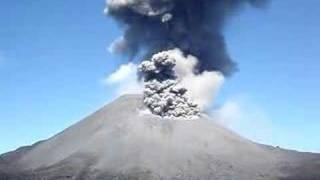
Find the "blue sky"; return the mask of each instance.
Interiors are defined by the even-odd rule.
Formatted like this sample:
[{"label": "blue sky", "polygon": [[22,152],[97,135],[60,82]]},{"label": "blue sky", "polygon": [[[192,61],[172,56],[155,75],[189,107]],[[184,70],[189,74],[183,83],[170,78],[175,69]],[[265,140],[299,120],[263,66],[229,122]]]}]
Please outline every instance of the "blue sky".
[{"label": "blue sky", "polygon": [[[50,137],[76,122],[113,99],[115,88],[103,85],[101,81],[121,64],[123,58],[111,54],[106,50],[108,45],[121,34],[117,24],[103,15],[104,0],[85,0],[81,1],[71,0],[58,0],[54,1],[40,0],[35,1],[25,0],[2,0],[0,8],[0,153]],[[315,151],[320,152],[320,94],[320,73],[319,69],[320,47],[320,24],[318,20],[320,16],[320,1],[316,0],[303,1],[299,0],[275,0],[264,10],[246,9],[232,20],[226,28],[226,37],[230,54],[234,60],[238,62],[240,71],[227,80],[220,93],[216,102],[216,106],[222,106],[227,102],[236,102],[241,108],[243,116],[239,121],[231,123],[230,127],[242,135],[260,142],[269,143],[283,147],[305,151]]]}]

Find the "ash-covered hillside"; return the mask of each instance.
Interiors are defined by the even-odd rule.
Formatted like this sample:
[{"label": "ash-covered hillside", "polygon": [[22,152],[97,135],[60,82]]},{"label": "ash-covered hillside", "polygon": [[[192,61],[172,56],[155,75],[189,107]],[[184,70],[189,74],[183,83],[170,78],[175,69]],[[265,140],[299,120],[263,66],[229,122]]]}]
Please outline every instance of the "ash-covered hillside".
[{"label": "ash-covered hillside", "polygon": [[185,121],[164,119],[154,115],[144,113],[143,97],[137,95],[126,95],[99,110],[83,120],[51,138],[29,147],[25,147],[12,152],[1,155],[0,162],[0,180],[31,180],[44,179],[48,180],[63,179],[94,179],[116,180],[134,179],[157,180],[201,180],[205,179],[220,180],[230,179],[235,180],[268,180],[272,179],[287,180],[315,180],[320,179],[320,155],[290,151],[254,143],[218,125],[212,120],[202,116],[197,120],[189,120]]}]

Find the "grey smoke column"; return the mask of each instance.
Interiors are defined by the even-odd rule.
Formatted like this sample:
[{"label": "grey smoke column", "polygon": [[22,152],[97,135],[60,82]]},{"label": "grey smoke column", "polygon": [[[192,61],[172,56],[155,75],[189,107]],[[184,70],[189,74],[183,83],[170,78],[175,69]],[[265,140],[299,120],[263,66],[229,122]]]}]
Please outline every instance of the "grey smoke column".
[{"label": "grey smoke column", "polygon": [[139,71],[144,75],[145,85],[143,94],[144,94],[143,100],[145,105],[147,106],[152,113],[160,116],[166,118],[174,118],[195,119],[199,118],[200,114],[200,110],[197,104],[193,103],[186,94],[187,89],[181,86],[174,71],[174,67],[176,66],[176,61],[174,53],[175,49],[170,51],[165,51],[157,53],[152,56],[151,60],[146,60],[141,63],[139,67]]},{"label": "grey smoke column", "polygon": [[222,32],[224,26],[229,16],[243,6],[249,4],[258,7],[263,6],[267,0],[108,0],[108,14],[123,24],[125,28],[125,32],[122,41],[118,41],[114,47],[120,51],[128,54],[133,57],[140,52],[144,52],[148,59],[154,54],[158,52],[175,48],[179,48],[186,54],[190,54],[196,56],[199,60],[199,64],[198,71],[201,72],[205,70],[212,71],[219,71],[226,75],[231,74],[236,68],[236,66],[227,53],[225,42]]}]

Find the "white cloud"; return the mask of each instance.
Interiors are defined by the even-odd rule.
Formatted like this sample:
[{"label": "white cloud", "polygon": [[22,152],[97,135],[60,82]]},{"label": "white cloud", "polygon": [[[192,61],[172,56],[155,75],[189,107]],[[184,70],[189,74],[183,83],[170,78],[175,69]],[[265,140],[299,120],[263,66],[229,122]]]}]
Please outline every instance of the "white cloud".
[{"label": "white cloud", "polygon": [[171,55],[175,57],[176,63],[175,71],[178,77],[180,78],[182,86],[186,88],[188,91],[187,93],[196,104],[198,104],[201,109],[207,109],[211,103],[218,92],[224,81],[224,76],[220,72],[210,71],[205,71],[199,74],[196,74],[195,71],[198,61],[196,57],[189,55],[186,58],[183,54],[179,49],[171,50]]},{"label": "white cloud", "polygon": [[216,120],[220,124],[231,129],[237,133],[247,138],[256,142],[273,145],[279,145],[279,142],[277,141],[276,134],[277,129],[267,115],[259,105],[243,97],[230,99],[224,103],[221,107],[211,112],[212,119]]},{"label": "white cloud", "polygon": [[313,147],[308,145],[308,141],[312,142],[316,141],[314,138],[313,134],[306,135],[306,133],[304,133],[291,126],[289,122],[286,127],[281,123],[282,119],[278,119],[277,117],[270,117],[265,108],[254,101],[248,97],[241,96],[237,96],[228,100],[220,107],[216,109],[211,112],[211,116],[213,120],[237,133],[242,136],[255,142],[276,146],[280,146],[281,148],[298,150],[300,151],[315,152],[319,152],[319,150]]},{"label": "white cloud", "polygon": [[137,81],[138,77],[137,76],[137,65],[133,63],[130,62],[130,63],[122,65],[114,72],[111,74],[105,79],[103,81],[107,86],[111,86],[116,88],[116,93],[117,95],[130,94],[140,94],[142,91],[142,83]]},{"label": "white cloud", "polygon": [[228,101],[224,104],[220,108],[213,111],[212,114],[215,120],[219,121],[219,123],[223,125],[228,127],[232,126],[233,123],[235,123],[235,121],[240,121],[238,120],[242,119],[243,115],[242,109],[238,102],[234,101],[230,100],[232,101]]},{"label": "white cloud", "polygon": [[217,94],[224,81],[224,77],[220,73],[216,72],[204,72],[200,74],[199,75],[191,74],[183,78],[181,84],[188,89],[188,93],[193,100],[199,105],[201,109],[205,109],[208,108]]},{"label": "white cloud", "polygon": [[108,76],[109,77],[105,80],[109,83],[115,83],[123,81],[131,77],[131,75],[135,74],[137,69],[137,67],[136,65],[132,63],[128,63],[128,64],[121,65],[115,72]]},{"label": "white cloud", "polygon": [[120,8],[124,6],[127,6],[135,2],[133,1],[135,0],[108,0],[107,2],[107,6],[108,6],[114,9]]}]

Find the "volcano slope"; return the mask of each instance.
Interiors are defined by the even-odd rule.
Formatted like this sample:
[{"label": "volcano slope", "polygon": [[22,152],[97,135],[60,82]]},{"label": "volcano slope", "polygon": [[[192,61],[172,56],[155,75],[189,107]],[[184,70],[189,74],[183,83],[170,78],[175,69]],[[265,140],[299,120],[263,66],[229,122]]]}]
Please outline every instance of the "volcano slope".
[{"label": "volcano slope", "polygon": [[300,179],[312,180],[320,179],[320,156],[316,154],[295,152],[258,144],[245,139],[230,131],[218,125],[213,121],[207,118],[191,121],[187,121],[163,119],[140,112],[143,108],[141,95],[127,95],[122,97],[62,132],[51,138],[28,147],[24,147],[12,152],[7,153],[0,156],[0,180],[22,180],[84,179],[129,180],[133,179],[146,180],[210,180],[268,180],[272,179],[287,180]]}]

